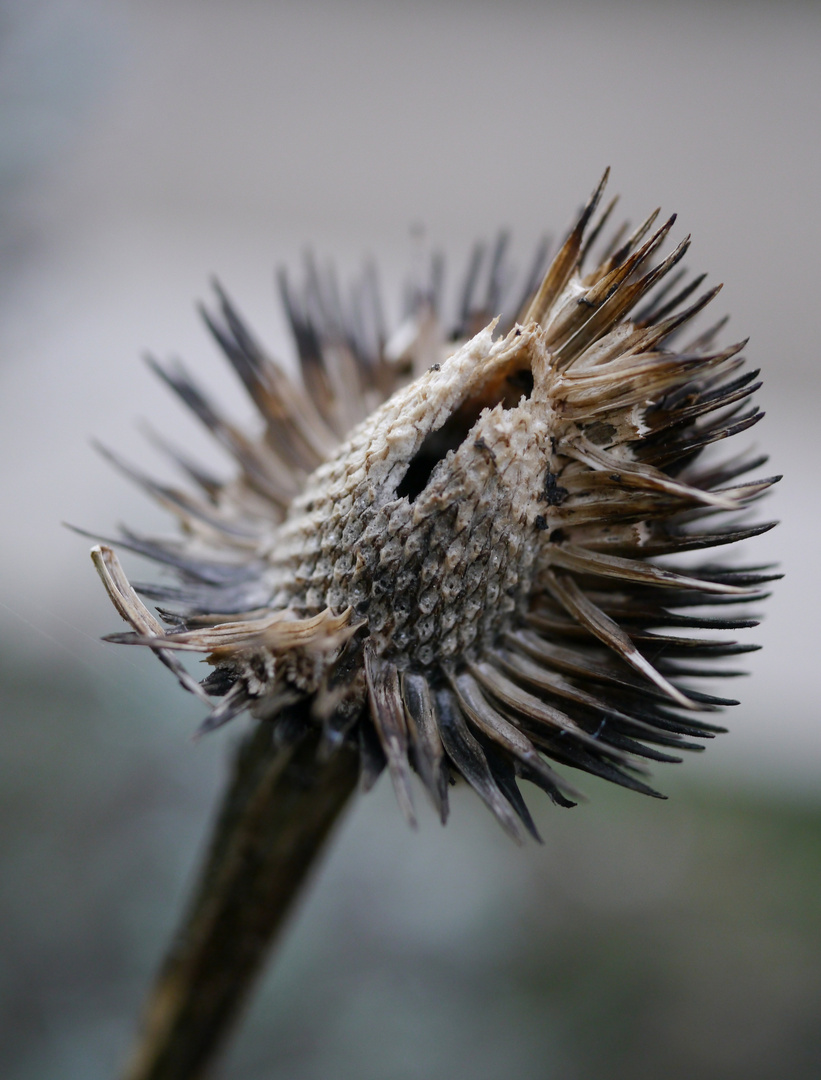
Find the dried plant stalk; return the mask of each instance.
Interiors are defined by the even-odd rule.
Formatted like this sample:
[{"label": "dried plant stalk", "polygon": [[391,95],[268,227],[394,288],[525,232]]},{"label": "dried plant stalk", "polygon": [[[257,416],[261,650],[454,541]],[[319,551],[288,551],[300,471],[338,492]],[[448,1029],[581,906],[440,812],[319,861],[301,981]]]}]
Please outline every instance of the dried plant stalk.
[{"label": "dried plant stalk", "polygon": [[[718,732],[713,715],[735,701],[696,689],[699,678],[737,675],[719,662],[755,647],[702,633],[755,626],[743,605],[763,599],[770,569],[672,559],[743,540],[772,527],[739,519],[779,479],[740,480],[767,460],[751,453],[710,461],[712,447],[751,428],[763,415],[749,403],[759,373],[743,371],[742,343],[720,348],[715,341],[726,319],[680,343],[690,323],[717,294],[681,268],[690,238],[658,258],[676,218],[653,230],[658,210],[629,235],[626,226],[605,238],[612,202],[596,220],[607,173],[550,261],[544,248],[511,301],[505,239],[473,255],[455,322],[443,319],[440,264],[409,292],[406,319],[388,339],[372,272],[367,274],[346,307],[334,279],[311,265],[301,294],[283,276],[280,287],[299,352],[301,382],[264,353],[223,291],[205,321],[257,406],[263,431],[248,435],[225,417],[180,364],[151,364],[233,457],[239,471],[228,480],[217,479],[162,442],[198,491],[159,484],[109,455],[179,519],[182,539],[152,539],[126,531],[114,542],[172,569],[179,583],[131,587],[109,545],[96,546],[92,557],[114,604],[133,629],[110,640],[149,647],[211,710],[202,730],[214,730],[247,709],[285,746],[300,737],[293,761],[312,749],[313,796],[321,823],[294,844],[280,896],[290,892],[343,797],[329,778],[337,767],[352,785],[349,759],[357,757],[365,789],[387,768],[405,818],[415,822],[412,775],[415,771],[444,823],[451,783],[467,781],[511,837],[539,836],[518,786],[523,779],[541,787],[557,806],[574,806],[575,789],[557,763],[653,796],[644,761],[672,762]],[[200,962],[220,981],[231,950],[202,912],[223,910],[242,938],[243,905],[229,859],[206,878],[183,947],[161,985],[154,1033],[195,1026]],[[238,831],[259,856],[260,876],[245,898],[251,923],[296,825],[273,800],[289,787],[287,763],[280,778],[248,803]],[[214,1006],[231,1015],[259,958],[235,961],[236,1002]],[[214,671],[196,683],[178,658],[184,652],[204,654]],[[222,864],[230,840],[220,838],[211,862]],[[279,825],[250,825],[257,809]],[[274,911],[259,950],[281,917]],[[137,591],[159,603],[156,617]]]},{"label": "dried plant stalk", "polygon": [[[240,748],[195,895],[149,999],[137,1047],[125,1073],[126,1080],[176,1080],[201,1076],[214,1060],[251,989],[268,952],[329,833],[357,784],[358,755],[349,747],[323,761],[318,761],[316,732],[288,746],[276,745],[271,724],[259,722]],[[297,711],[293,718],[305,726]]]}]

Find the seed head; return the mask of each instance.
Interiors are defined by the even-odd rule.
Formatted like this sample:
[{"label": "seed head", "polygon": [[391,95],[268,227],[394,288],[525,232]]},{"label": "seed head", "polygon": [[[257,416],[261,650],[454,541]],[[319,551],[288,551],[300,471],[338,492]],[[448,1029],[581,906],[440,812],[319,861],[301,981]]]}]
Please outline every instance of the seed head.
[{"label": "seed head", "polygon": [[[733,674],[712,663],[752,647],[688,632],[755,625],[735,613],[773,577],[759,568],[731,569],[704,561],[673,567],[665,557],[736,542],[771,527],[716,523],[744,509],[777,480],[738,481],[766,459],[745,454],[720,463],[704,462],[709,445],[750,428],[763,415],[747,405],[758,372],[743,372],[742,343],[719,349],[713,342],[724,321],[686,341],[687,324],[716,296],[679,268],[690,238],[656,261],[675,219],[652,231],[657,211],[629,236],[622,227],[593,259],[614,203],[593,223],[607,173],[549,264],[543,250],[517,301],[507,301],[504,237],[487,261],[480,247],[471,263],[455,327],[443,323],[435,266],[431,284],[411,291],[406,321],[387,339],[372,273],[367,273],[350,309],[344,311],[333,281],[311,268],[301,295],[282,277],[281,292],[299,352],[301,383],[263,352],[222,290],[206,323],[260,411],[262,435],[246,434],[225,418],[179,364],[151,364],[238,462],[238,475],[225,483],[175,454],[198,493],[167,487],[127,470],[180,520],[182,539],[157,541],[125,531],[117,542],[172,569],[180,583],[137,590],[162,605],[154,617],[127,581],[111,548],[101,544],[91,553],[110,596],[134,631],[109,639],[150,646],[186,687],[208,702],[218,699],[202,729],[212,730],[245,710],[273,724],[280,739],[297,738],[306,722],[322,726],[327,750],[345,740],[359,743],[366,787],[387,764],[403,812],[413,821],[410,772],[416,770],[444,822],[449,784],[460,777],[471,785],[512,835],[536,831],[516,781],[531,780],[561,806],[573,805],[574,789],[553,764],[580,769],[650,795],[641,759],[668,761],[721,729],[704,719],[731,702],[694,689],[700,677]],[[214,671],[198,685],[178,660],[178,652],[205,653]],[[484,262],[489,263],[484,296],[477,287]]]}]

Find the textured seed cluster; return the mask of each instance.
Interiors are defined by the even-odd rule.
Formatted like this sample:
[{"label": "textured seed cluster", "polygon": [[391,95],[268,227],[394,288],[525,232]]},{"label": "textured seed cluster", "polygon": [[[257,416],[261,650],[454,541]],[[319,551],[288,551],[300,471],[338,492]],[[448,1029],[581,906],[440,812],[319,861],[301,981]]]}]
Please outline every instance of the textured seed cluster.
[{"label": "textured seed cluster", "polygon": [[[404,812],[413,821],[411,769],[415,769],[444,821],[450,779],[462,775],[512,835],[536,831],[515,782],[535,782],[559,805],[570,806],[574,792],[544,757],[653,795],[641,776],[641,758],[665,761],[718,729],[701,716],[733,702],[691,688],[692,679],[714,676],[714,661],[748,650],[745,644],[686,632],[742,629],[753,621],[727,607],[760,598],[770,573],[691,560],[680,567],[665,558],[744,540],[770,525],[721,524],[717,514],[738,515],[778,479],[738,480],[766,459],[742,453],[717,464],[700,460],[701,450],[750,428],[763,415],[747,402],[759,385],[739,354],[744,342],[717,350],[719,323],[694,335],[684,329],[716,295],[717,288],[693,298],[704,276],[680,285],[689,237],[655,262],[676,217],[652,231],[656,212],[634,230],[598,240],[613,203],[585,235],[605,189],[606,173],[551,262],[539,265],[500,325],[503,246],[497,247],[484,300],[476,297],[476,265],[470,271],[457,326],[444,328],[426,290],[414,297],[409,321],[389,342],[382,334],[375,303],[348,321],[314,273],[301,298],[286,286],[283,296],[301,361],[299,384],[264,354],[224,293],[209,327],[250,393],[265,425],[262,438],[250,437],[228,421],[179,365],[157,366],[158,372],[236,458],[240,472],[225,485],[180,460],[201,491],[195,495],[137,478],[182,520],[185,536],[169,543],[126,534],[122,543],[173,568],[180,584],[142,590],[161,604],[162,625],[134,592],[110,548],[95,549],[95,564],[130,633],[115,638],[152,647],[183,684],[213,708],[203,727],[210,731],[247,709],[291,732],[293,704],[305,723],[322,725],[327,748],[355,740],[369,784],[386,764]],[[215,669],[200,686],[177,659],[175,650],[203,653]]]},{"label": "textured seed cluster", "polygon": [[[417,498],[397,497],[396,490],[421,443],[465,396],[465,382],[482,376],[482,365],[494,364],[501,349],[488,338],[472,344],[444,370],[430,373],[429,385],[410,387],[406,400],[394,401],[359,429],[296,502],[269,556],[281,591],[273,601],[310,615],[326,608],[339,611],[352,607],[355,617],[365,621],[377,653],[390,656],[397,666],[427,668],[489,643],[526,604],[547,503],[542,480],[549,465],[545,409],[524,396],[515,407],[484,409],[460,445],[442,460]],[[508,365],[533,344],[529,339],[503,351]],[[445,399],[445,408],[432,415],[430,401]]]}]

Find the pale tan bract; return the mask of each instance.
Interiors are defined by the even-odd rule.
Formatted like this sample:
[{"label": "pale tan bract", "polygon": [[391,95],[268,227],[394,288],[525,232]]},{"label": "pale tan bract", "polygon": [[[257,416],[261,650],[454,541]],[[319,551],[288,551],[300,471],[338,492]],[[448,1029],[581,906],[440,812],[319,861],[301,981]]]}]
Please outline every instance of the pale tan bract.
[{"label": "pale tan bract", "polygon": [[[699,677],[722,672],[711,661],[750,647],[681,631],[751,625],[735,605],[760,597],[767,574],[700,563],[678,570],[660,557],[741,540],[767,527],[713,526],[760,496],[776,478],[741,483],[737,478],[764,461],[743,455],[725,464],[704,463],[708,445],[751,427],[761,414],[743,407],[758,384],[742,370],[741,345],[715,350],[717,326],[680,346],[681,329],[714,297],[715,288],[686,306],[703,278],[687,283],[677,267],[690,240],[652,264],[675,219],[648,237],[655,214],[630,236],[619,231],[587,269],[613,203],[585,239],[604,186],[604,179],[550,264],[525,286],[513,317],[501,322],[501,249],[491,261],[485,298],[468,288],[454,329],[447,333],[432,293],[418,290],[405,323],[390,340],[381,328],[372,289],[346,316],[327,283],[314,276],[301,300],[285,282],[282,291],[300,352],[302,386],[262,352],[223,293],[210,327],[251,394],[265,425],[261,437],[245,434],[220,415],[180,366],[155,367],[238,461],[239,475],[224,483],[181,461],[200,491],[195,495],[137,478],[180,519],[181,541],[154,541],[126,533],[119,542],[172,567],[182,584],[142,590],[162,603],[163,626],[134,594],[109,546],[95,548],[94,561],[118,610],[136,631],[114,639],[150,646],[200,697],[221,699],[203,727],[212,729],[246,709],[278,726],[296,701],[312,698],[312,722],[324,727],[327,749],[352,738],[360,744],[366,786],[387,763],[401,806],[412,821],[411,769],[418,773],[444,821],[449,782],[465,777],[513,836],[534,828],[516,782],[529,779],[565,806],[574,790],[546,758],[649,793],[640,759],[679,760],[665,752],[720,731],[704,717],[730,702],[696,690]],[[216,670],[200,687],[181,665],[176,652],[204,652]]]}]

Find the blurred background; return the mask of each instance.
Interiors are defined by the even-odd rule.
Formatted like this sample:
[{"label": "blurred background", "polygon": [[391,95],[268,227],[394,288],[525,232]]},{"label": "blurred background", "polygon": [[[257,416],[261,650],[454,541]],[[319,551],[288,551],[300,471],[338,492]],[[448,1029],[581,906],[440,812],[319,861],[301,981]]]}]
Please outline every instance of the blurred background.
[{"label": "blurred background", "polygon": [[694,238],[689,264],[727,285],[715,305],[732,312],[731,337],[752,336],[748,357],[764,370],[766,420],[753,433],[785,478],[765,508],[784,525],[749,546],[749,561],[780,561],[788,576],[775,587],[728,735],[655,780],[672,798],[663,804],[585,780],[591,803],[565,813],[531,799],[546,845],[516,850],[468,792],[457,793],[447,831],[425,814],[418,834],[408,832],[386,782],[353,805],[223,1068],[235,1080],[415,1080],[423,1078],[815,1078],[821,1075],[821,726],[818,719],[817,547],[818,305],[821,8],[810,2],[433,3],[92,0],[4,0],[0,5],[0,494],[4,523],[0,540],[0,673],[5,711],[0,749],[0,1072],[6,1080],[102,1080],[116,1075],[147,984],[179,916],[236,732],[190,743],[201,710],[150,657],[98,643],[119,624],[87,560],[88,543],[60,526],[62,519],[105,534],[123,520],[149,533],[171,525],[92,452],[91,435],[161,475],[170,475],[137,430],[143,418],[218,468],[226,463],[145,369],[140,354],[182,355],[239,418],[251,416],[193,310],[217,273],[259,334],[280,357],[291,350],[274,297],[274,266],[298,268],[307,248],[349,273],[373,256],[393,314],[417,225],[443,250],[454,289],[473,241],[508,226],[522,263],[543,231],[562,231],[607,164],[633,222],[660,202]]}]

